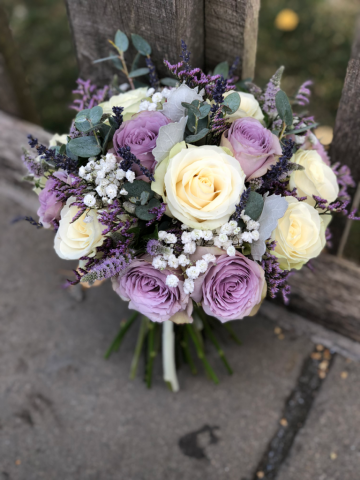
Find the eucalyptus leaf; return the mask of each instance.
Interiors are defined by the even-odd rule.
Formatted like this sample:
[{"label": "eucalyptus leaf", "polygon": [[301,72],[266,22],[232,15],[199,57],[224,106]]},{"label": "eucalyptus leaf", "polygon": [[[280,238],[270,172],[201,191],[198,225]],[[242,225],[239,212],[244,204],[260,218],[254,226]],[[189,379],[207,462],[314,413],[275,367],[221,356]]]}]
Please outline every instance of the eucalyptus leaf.
[{"label": "eucalyptus leaf", "polygon": [[64,144],[60,146],[59,153],[63,155],[66,154],[66,144]]},{"label": "eucalyptus leaf", "polygon": [[156,146],[152,152],[157,163],[159,163],[167,157],[172,147],[178,143],[182,142],[184,138],[185,127],[188,119],[188,117],[183,117],[179,122],[175,123],[170,123],[161,127],[160,126],[158,137],[156,141]]},{"label": "eucalyptus leaf", "polygon": [[75,121],[80,123],[85,121],[88,120],[90,111],[90,109],[85,109],[81,111],[77,113],[77,114],[75,117]]},{"label": "eucalyptus leaf", "polygon": [[286,126],[290,127],[293,123],[293,115],[291,106],[288,98],[286,94],[283,90],[280,89],[277,93],[275,98],[276,108],[278,112],[280,118],[285,122]]},{"label": "eucalyptus leaf", "polygon": [[249,197],[245,208],[245,214],[249,216],[251,219],[257,221],[260,216],[262,212],[264,205],[264,200],[262,196],[258,193],[254,191],[250,191]]},{"label": "eucalyptus leaf", "polygon": [[258,221],[260,223],[259,234],[259,239],[251,244],[251,253],[255,261],[260,261],[266,250],[266,245],[265,241],[270,238],[272,233],[278,224],[278,220],[283,217],[287,209],[288,204],[285,198],[279,195],[270,195],[264,199],[264,205],[262,213]]},{"label": "eucalyptus leaf", "polygon": [[235,113],[239,108],[241,99],[239,94],[237,92],[233,92],[224,99],[223,105],[231,109],[231,114]]},{"label": "eucalyptus leaf", "polygon": [[135,34],[131,34],[132,43],[136,49],[141,55],[146,56],[150,55],[152,50],[151,51],[151,47],[147,41],[139,35]]},{"label": "eucalyptus leaf", "polygon": [[194,143],[200,140],[206,136],[209,131],[209,129],[207,128],[205,128],[203,129],[195,135],[190,135],[186,137],[185,141],[188,143]]},{"label": "eucalyptus leaf", "polygon": [[93,65],[94,64],[110,60],[117,59],[119,58],[115,55],[111,55],[111,56],[106,57],[93,61]]},{"label": "eucalyptus leaf", "polygon": [[300,128],[292,130],[289,130],[285,133],[290,134],[295,134],[302,133],[308,130],[315,128],[319,126],[319,123],[313,123],[313,124]]},{"label": "eucalyptus leaf", "polygon": [[[186,108],[186,109],[194,115],[199,118],[200,116],[200,111],[198,107],[198,106],[186,102],[182,102],[181,105]],[[199,102],[198,99],[197,102]]]},{"label": "eucalyptus leaf", "polygon": [[78,160],[78,156],[72,152],[70,148],[69,147],[69,143],[67,143],[66,146],[66,155],[73,160]]},{"label": "eucalyptus leaf", "polygon": [[162,79],[161,78],[160,83],[163,85],[171,87],[176,87],[178,85],[179,81],[176,79],[168,77],[166,77]]},{"label": "eucalyptus leaf", "polygon": [[202,119],[207,117],[211,109],[211,105],[207,103],[203,103],[200,107],[200,115],[199,119]]},{"label": "eucalyptus leaf", "polygon": [[90,122],[94,125],[100,122],[101,118],[103,114],[103,110],[101,106],[96,106],[92,108],[89,113],[89,118]]},{"label": "eucalyptus leaf", "polygon": [[144,68],[140,68],[136,70],[132,71],[129,73],[129,77],[132,78],[141,76],[145,75],[149,73],[149,68],[145,67]]},{"label": "eucalyptus leaf", "polygon": [[216,75],[222,75],[224,78],[225,80],[228,76],[229,70],[229,65],[227,61],[226,61],[219,63],[215,68],[213,74]]},{"label": "eucalyptus leaf", "polygon": [[75,121],[75,127],[76,127],[78,131],[82,132],[86,132],[87,131],[91,128],[91,124],[86,120],[81,122]]},{"label": "eucalyptus leaf", "polygon": [[88,158],[92,156],[97,156],[101,152],[101,148],[98,144],[95,137],[91,136],[82,137],[71,139],[68,145],[71,152],[76,155],[80,157]]},{"label": "eucalyptus leaf", "polygon": [[138,218],[142,220],[147,221],[153,220],[156,216],[156,214],[151,213],[148,211],[156,207],[160,207],[161,204],[159,200],[153,197],[147,205],[138,205],[135,210],[135,214]]},{"label": "eucalyptus leaf", "polygon": [[127,36],[126,35],[126,34],[119,30],[117,30],[115,37],[115,44],[118,48],[119,50],[123,52],[127,51],[127,50],[129,46],[129,41]]},{"label": "eucalyptus leaf", "polygon": [[127,199],[132,203],[139,205],[145,198],[143,194],[146,193],[147,195],[147,200],[148,200],[154,197],[154,193],[151,189],[150,184],[141,180],[135,180],[131,183],[126,183],[124,187],[128,194],[124,196]]}]

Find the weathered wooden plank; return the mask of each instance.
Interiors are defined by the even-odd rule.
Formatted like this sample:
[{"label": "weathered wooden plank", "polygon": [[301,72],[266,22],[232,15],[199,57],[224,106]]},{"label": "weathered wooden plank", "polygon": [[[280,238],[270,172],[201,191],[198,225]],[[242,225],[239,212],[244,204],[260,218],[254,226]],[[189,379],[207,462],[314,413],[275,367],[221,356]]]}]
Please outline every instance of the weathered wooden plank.
[{"label": "weathered wooden plank", "polygon": [[29,87],[26,82],[21,60],[20,56],[13,38],[12,33],[8,25],[7,15],[4,9],[0,4],[0,108],[4,111],[18,116],[26,120],[38,123],[39,118],[30,94]]},{"label": "weathered wooden plank", "polygon": [[[339,162],[350,167],[356,183],[360,183],[360,137],[359,133],[360,129],[360,18],[355,30],[355,36],[352,48],[351,55],[348,65],[340,102],[336,118],[333,141],[330,148],[330,152],[332,163]],[[333,234],[333,245],[332,250],[335,254],[338,250],[343,232],[346,227],[346,221],[345,217],[338,217],[333,221],[331,227]]]},{"label": "weathered wooden plank", "polygon": [[360,342],[360,267],[348,261],[340,259],[328,254],[322,254],[321,256],[311,261],[314,271],[304,267],[289,278],[292,289],[288,308],[297,313],[332,330],[354,339]]},{"label": "weathered wooden plank", "polygon": [[[167,69],[163,64],[163,58],[167,58],[173,62],[179,61],[179,55],[181,51],[180,40],[185,40],[192,54],[191,64],[203,67],[204,47],[203,39],[204,35],[203,21],[204,17],[204,5],[202,1],[184,0],[134,0],[130,2],[126,0],[66,0],[69,18],[77,54],[81,77],[101,83],[108,82],[114,73],[120,73],[112,65],[111,61],[92,65],[93,60],[108,56],[111,48],[107,40],[113,39],[117,29],[124,31],[129,37],[131,33],[136,33],[144,37],[151,45],[153,50],[152,58],[162,78],[168,75]],[[133,59],[134,50],[132,46],[128,53],[128,58]]]},{"label": "weathered wooden plank", "polygon": [[205,3],[205,64],[207,69],[212,69],[219,63],[226,60],[231,64],[238,55],[241,59],[236,73],[242,78],[253,78],[255,66],[257,44],[258,26],[258,17],[260,5],[260,0],[207,0]]}]

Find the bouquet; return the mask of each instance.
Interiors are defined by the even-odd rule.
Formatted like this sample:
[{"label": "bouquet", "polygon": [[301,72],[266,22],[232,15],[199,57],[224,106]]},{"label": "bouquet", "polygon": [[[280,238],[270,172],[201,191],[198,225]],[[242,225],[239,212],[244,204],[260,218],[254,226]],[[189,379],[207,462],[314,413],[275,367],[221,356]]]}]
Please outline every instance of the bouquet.
[{"label": "bouquet", "polygon": [[88,81],[79,80],[74,108],[77,112],[68,134],[54,136],[48,148],[29,136],[29,143],[37,154],[25,152],[23,158],[39,200],[38,221],[29,219],[35,226],[54,229],[54,248],[60,258],[79,261],[72,283],[94,284],[111,278],[113,291],[136,312],[122,325],[106,356],[118,349],[126,333],[140,315],[138,338],[131,366],[131,378],[135,376],[142,350],[146,352],[145,381],[150,387],[154,359],[162,343],[164,378],[174,392],[179,389],[175,368],[182,359],[196,372],[192,355],[195,351],[213,382],[219,379],[206,358],[204,338],[214,344],[228,372],[233,373],[216,335],[220,327],[239,343],[229,323],[255,314],[266,296],[274,297],[280,292],[286,301],[290,291],[287,281],[291,271],[300,269],[321,252],[330,238],[328,227],[333,212],[348,213],[349,196],[346,188],[354,184],[347,166],[331,165],[328,154],[313,132],[318,124],[302,108],[309,100],[311,82],[305,82],[292,99],[280,88],[283,66],[277,71],[263,90],[250,81],[240,81],[235,75],[238,58],[231,67],[225,61],[208,73],[190,66],[190,54],[184,41],[180,63],[172,64],[164,60],[170,76],[159,80],[151,56],[151,46],[139,35],[132,35],[131,40],[137,52],[131,68],[125,56],[129,43],[127,36],[119,30],[112,45],[115,53],[94,62],[111,61],[128,80],[121,85],[116,75],[109,86],[99,88]]}]

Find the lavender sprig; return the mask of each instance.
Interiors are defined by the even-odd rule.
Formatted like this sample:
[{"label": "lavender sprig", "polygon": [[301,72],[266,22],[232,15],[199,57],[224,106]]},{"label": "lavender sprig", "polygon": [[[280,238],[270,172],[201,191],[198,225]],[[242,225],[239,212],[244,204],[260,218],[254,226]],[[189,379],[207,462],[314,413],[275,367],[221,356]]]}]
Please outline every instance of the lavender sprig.
[{"label": "lavender sprig", "polygon": [[271,78],[268,83],[265,90],[264,94],[262,97],[263,104],[262,108],[268,115],[273,117],[277,115],[277,110],[276,106],[275,99],[277,93],[280,89],[280,85],[282,76],[284,69],[282,65],[275,73]]},{"label": "lavender sprig", "polygon": [[288,278],[291,273],[287,270],[282,270],[279,265],[279,261],[277,257],[269,252],[274,251],[276,244],[276,240],[267,244],[267,250],[262,260],[261,265],[265,273],[265,277],[267,285],[268,290],[268,294],[271,298],[275,298],[280,291],[283,296],[284,303],[287,304],[289,300],[288,296],[290,293],[291,287],[287,283]]},{"label": "lavender sprig", "polygon": [[188,51],[187,46],[184,40],[181,40],[181,44],[182,54],[180,54],[180,58],[182,58],[183,62],[183,66],[185,69],[185,71],[189,72],[191,68],[189,63],[190,59],[191,53],[192,52]]},{"label": "lavender sprig", "polygon": [[154,181],[155,180],[153,175],[147,168],[142,165],[139,159],[137,159],[135,155],[131,153],[131,150],[129,146],[124,146],[126,147],[122,147],[117,150],[118,155],[122,157],[123,159],[120,164],[120,168],[125,171],[128,171],[132,166],[134,164],[138,165],[143,175],[144,175],[150,179],[150,181]]},{"label": "lavender sprig", "polygon": [[72,93],[80,95],[82,97],[79,99],[75,99],[70,107],[72,109],[79,111],[86,109],[90,109],[106,100],[109,93],[110,89],[107,85],[100,89],[94,83],[93,85],[89,79],[85,81],[79,78],[76,82],[78,86]]},{"label": "lavender sprig", "polygon": [[236,219],[236,220],[241,218],[241,212],[245,209],[250,195],[251,189],[250,187],[243,191],[243,192],[240,198],[240,201],[238,205],[236,205],[236,209],[233,215],[232,214],[232,219]]},{"label": "lavender sprig", "polygon": [[309,97],[310,97],[311,93],[310,89],[308,87],[312,85],[313,82],[310,80],[306,80],[300,87],[295,97],[295,102],[293,103],[303,106],[307,105],[310,101]]},{"label": "lavender sprig", "polygon": [[81,282],[88,282],[91,284],[98,280],[104,280],[113,277],[117,275],[123,270],[127,267],[131,259],[129,255],[125,257],[124,255],[118,255],[101,260],[95,265],[86,273],[81,277]]},{"label": "lavender sprig", "polygon": [[37,229],[43,228],[43,224],[40,222],[38,222],[31,217],[29,216],[17,216],[19,217],[15,217],[11,222],[11,224],[17,223],[18,222],[24,220],[30,223],[31,225],[36,226]]},{"label": "lavender sprig", "polygon": [[149,70],[149,78],[152,89],[153,87],[156,91],[159,87],[159,79],[157,75],[156,68],[151,58],[149,57],[145,58],[146,66],[147,66]]},{"label": "lavender sprig", "polygon": [[54,163],[56,168],[65,170],[69,173],[75,172],[77,170],[77,166],[78,162],[63,154],[57,153],[55,149],[51,148],[47,148],[45,145],[39,144],[37,139],[35,139],[32,135],[28,135],[28,140],[29,144],[32,148],[36,148],[38,155],[41,155],[41,159],[48,163]]},{"label": "lavender sprig", "polygon": [[112,117],[117,123],[118,127],[119,128],[120,128],[123,122],[123,112],[124,108],[122,107],[113,107],[112,110],[114,114]]},{"label": "lavender sprig", "polygon": [[166,210],[166,205],[167,204],[163,203],[158,207],[155,207],[149,210],[149,213],[156,215],[156,217],[155,217],[146,224],[147,227],[151,225],[156,221],[159,222],[164,214]]}]

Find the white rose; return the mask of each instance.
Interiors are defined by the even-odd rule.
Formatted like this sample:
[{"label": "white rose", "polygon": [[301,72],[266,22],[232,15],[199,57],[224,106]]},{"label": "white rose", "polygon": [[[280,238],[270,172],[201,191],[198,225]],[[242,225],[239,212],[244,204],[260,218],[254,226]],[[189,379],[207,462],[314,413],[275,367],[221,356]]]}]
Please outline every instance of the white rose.
[{"label": "white rose", "polygon": [[54,134],[51,138],[49,142],[49,146],[51,147],[52,146],[67,144],[68,142],[68,135],[66,134],[61,134],[63,135],[58,134]]},{"label": "white rose", "polygon": [[[91,210],[84,214],[72,224],[71,222],[79,210],[78,206],[70,206],[77,199],[71,196],[61,211],[61,217],[58,230],[55,238],[54,245],[55,250],[59,257],[68,260],[74,260],[86,255],[92,254],[97,246],[100,246],[103,242],[104,238],[102,234],[104,227],[98,220],[96,210]],[[92,221],[89,223],[84,221],[86,215],[92,217]]]},{"label": "white rose", "polygon": [[[226,115],[226,120],[232,122],[233,122],[239,118],[247,117],[251,117],[263,122],[264,116],[258,102],[252,94],[244,92],[236,92],[240,97],[240,105],[238,110],[234,114],[230,115]],[[229,94],[234,93],[233,91],[229,91],[224,94],[225,99]]]},{"label": "white rose", "polygon": [[112,96],[108,101],[100,104],[103,110],[103,114],[113,114],[112,107],[124,107],[123,116],[124,121],[129,120],[134,114],[139,112],[140,103],[147,97],[148,88],[144,87],[145,88],[139,88],[117,95]]},{"label": "white rose", "polygon": [[313,206],[315,205],[315,201],[312,196],[319,196],[329,202],[335,201],[339,193],[339,187],[336,176],[332,169],[327,165],[324,162],[319,154],[314,150],[300,150],[292,157],[291,162],[301,165],[305,170],[296,170],[291,174],[289,183],[290,189],[297,188],[298,196],[300,197],[307,196],[306,202]]},{"label": "white rose", "polygon": [[279,220],[276,228],[273,232],[271,238],[277,242],[274,253],[279,259],[280,267],[284,270],[299,269],[312,258],[317,257],[325,246],[325,231],[327,226],[331,219],[331,215],[320,215],[316,209],[304,202],[299,202],[295,197],[285,197],[289,205],[283,217]]},{"label": "white rose", "polygon": [[163,197],[168,209],[168,213],[190,227],[205,230],[210,230],[218,228],[228,221],[236,206],[244,189],[245,174],[241,168],[239,162],[234,158],[229,150],[221,147],[213,146],[206,146],[196,147],[192,145],[186,146],[185,142],[180,142],[170,152],[169,157],[161,162],[155,171],[155,180],[152,184],[152,189]]}]

